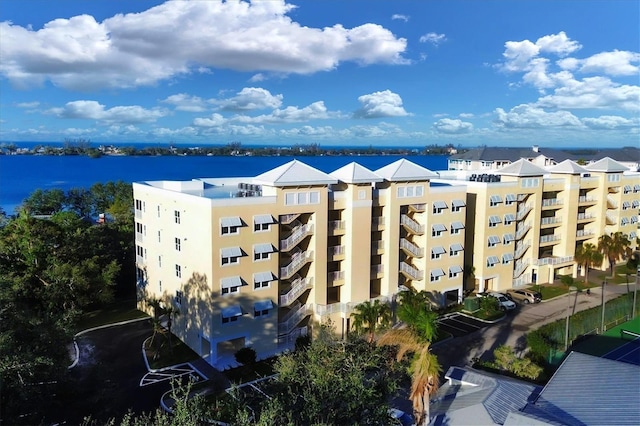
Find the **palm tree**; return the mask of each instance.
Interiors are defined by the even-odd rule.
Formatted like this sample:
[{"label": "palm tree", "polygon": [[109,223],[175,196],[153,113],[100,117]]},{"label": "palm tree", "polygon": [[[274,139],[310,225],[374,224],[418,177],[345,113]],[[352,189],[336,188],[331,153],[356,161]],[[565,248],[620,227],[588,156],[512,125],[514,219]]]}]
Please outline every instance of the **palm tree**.
[{"label": "palm tree", "polygon": [[163,309],[163,314],[167,316],[167,326],[169,346],[171,352],[173,351],[171,339],[172,333],[171,331],[172,327],[173,320],[176,316],[181,315],[179,309],[175,307],[170,305],[169,307]]},{"label": "palm tree", "polygon": [[609,235],[605,234],[600,236],[598,240],[598,249],[608,260],[612,278],[615,274],[614,267],[616,262],[622,258],[630,255],[630,243],[627,235],[619,231]]},{"label": "palm tree", "polygon": [[400,293],[399,297],[398,318],[406,324],[417,335],[425,341],[432,342],[437,336],[437,314],[430,309],[431,304],[428,293],[424,291],[417,292],[414,288]]},{"label": "palm tree", "polygon": [[361,303],[355,307],[355,311],[351,315],[353,318],[353,328],[358,333],[366,333],[370,336],[368,339],[369,343],[373,343],[376,331],[381,327],[385,327],[389,325],[391,321],[391,309],[387,303],[382,303],[377,299],[372,302],[368,301]]},{"label": "palm tree", "polygon": [[578,263],[584,267],[585,271],[585,275],[584,282],[587,283],[588,281],[588,276],[589,268],[601,266],[603,259],[603,254],[599,252],[597,247],[593,244],[587,243],[577,247],[575,253],[575,259]]},{"label": "palm tree", "polygon": [[402,329],[391,329],[381,336],[378,341],[378,345],[398,346],[398,351],[396,355],[396,359],[399,363],[407,353],[413,353],[413,358],[410,368],[412,383],[410,396],[417,425],[428,424],[430,420],[430,400],[437,391],[439,387],[439,376],[441,368],[436,356],[430,350],[430,342],[423,340],[409,328]]}]

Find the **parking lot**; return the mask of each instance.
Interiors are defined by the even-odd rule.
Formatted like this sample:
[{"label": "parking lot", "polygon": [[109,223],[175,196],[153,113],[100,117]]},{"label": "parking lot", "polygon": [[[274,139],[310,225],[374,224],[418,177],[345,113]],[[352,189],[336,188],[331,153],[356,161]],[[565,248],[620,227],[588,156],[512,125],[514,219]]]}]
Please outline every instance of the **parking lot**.
[{"label": "parking lot", "polygon": [[449,333],[454,337],[458,337],[466,335],[485,327],[486,327],[490,324],[468,317],[458,313],[453,313],[444,316],[438,319],[439,329]]}]

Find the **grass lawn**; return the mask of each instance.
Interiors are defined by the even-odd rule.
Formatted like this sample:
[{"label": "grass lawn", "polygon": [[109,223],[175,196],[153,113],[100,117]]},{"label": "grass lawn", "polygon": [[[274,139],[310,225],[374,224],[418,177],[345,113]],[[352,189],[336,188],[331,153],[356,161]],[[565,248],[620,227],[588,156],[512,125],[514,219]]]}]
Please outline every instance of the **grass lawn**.
[{"label": "grass lawn", "polygon": [[119,322],[139,318],[147,317],[147,314],[137,309],[135,299],[118,301],[96,310],[90,311],[82,315],[78,323],[78,331],[85,330],[90,328]]},{"label": "grass lawn", "polygon": [[145,342],[145,349],[150,368],[154,369],[158,369],[174,365],[182,364],[199,358],[198,354],[173,335],[171,340],[172,346],[172,351],[169,347],[169,342],[165,335],[157,335],[154,340],[153,347],[149,347],[150,339]]}]

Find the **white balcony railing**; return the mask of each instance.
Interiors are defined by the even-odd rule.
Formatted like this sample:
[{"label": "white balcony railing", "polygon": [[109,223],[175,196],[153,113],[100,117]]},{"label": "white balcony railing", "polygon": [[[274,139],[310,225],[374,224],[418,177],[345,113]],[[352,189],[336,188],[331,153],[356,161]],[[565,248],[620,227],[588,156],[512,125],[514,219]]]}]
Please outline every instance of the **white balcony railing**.
[{"label": "white balcony railing", "polygon": [[519,227],[516,231],[516,236],[515,234],[516,240],[520,240],[529,230],[531,227],[531,225],[527,223]]},{"label": "white balcony railing", "polygon": [[563,204],[562,199],[554,198],[549,198],[547,199],[543,199],[542,202],[542,206],[545,207],[560,205],[562,205]]},{"label": "white balcony railing", "polygon": [[384,265],[382,264],[378,264],[380,265],[372,265],[371,268],[371,274],[373,277],[377,277],[379,275],[384,273]]},{"label": "white balcony railing", "polygon": [[528,240],[523,243],[519,245],[516,249],[514,254],[514,258],[519,259],[526,251],[531,245],[531,240]]},{"label": "white balcony railing", "polygon": [[384,226],[385,218],[384,216],[377,216],[372,218],[372,224],[373,228],[378,229]]},{"label": "white balcony railing", "polygon": [[578,238],[585,237],[589,237],[595,235],[595,231],[593,230],[584,229],[582,230],[577,230],[576,235],[576,237],[580,237]]},{"label": "white balcony railing", "polygon": [[338,245],[340,246],[336,246],[328,247],[328,255],[331,257],[340,256],[345,254],[345,246],[343,245]]},{"label": "white balcony railing", "polygon": [[548,225],[561,223],[561,217],[558,217],[555,216],[551,217],[545,217],[541,219],[541,225]]},{"label": "white balcony railing", "polygon": [[328,226],[330,232],[344,231],[346,227],[346,222],[343,220],[336,220],[332,221],[329,221]]},{"label": "white balcony railing", "polygon": [[333,282],[342,281],[345,279],[345,271],[333,271],[328,273],[327,277],[329,282]]},{"label": "white balcony railing", "polygon": [[376,241],[372,241],[371,245],[372,249],[372,253],[377,254],[379,254],[384,251],[384,241],[380,240]]},{"label": "white balcony railing", "polygon": [[279,296],[279,304],[283,307],[291,305],[301,295],[307,290],[313,287],[313,278],[309,277],[297,277],[292,283],[289,291]]},{"label": "white balcony railing", "polygon": [[303,224],[305,225],[300,225],[295,228],[289,237],[285,239],[280,241],[280,251],[288,251],[295,247],[299,243],[305,238],[313,232],[314,228],[313,224]]},{"label": "white balcony railing", "polygon": [[423,257],[424,255],[424,248],[422,248],[413,243],[405,238],[400,239],[400,247],[414,257]]},{"label": "white balcony railing", "polygon": [[594,203],[598,201],[594,198],[589,196],[579,196],[579,200],[578,198],[579,203]]},{"label": "white balcony railing", "polygon": [[563,257],[551,257],[541,258],[534,260],[533,264],[536,265],[540,266],[545,265],[555,265],[567,263],[571,262],[574,260],[574,256],[565,256]]},{"label": "white balcony railing", "polygon": [[301,215],[299,214],[285,214],[287,215],[282,215],[280,216],[280,220],[281,224],[287,225],[291,223],[295,220]]},{"label": "white balcony railing", "polygon": [[308,326],[300,327],[295,328],[289,333],[285,335],[278,336],[278,345],[280,346],[289,345],[295,342],[298,337],[305,336],[308,334]]},{"label": "white balcony railing", "polygon": [[301,269],[306,263],[311,261],[313,257],[313,251],[306,251],[297,253],[291,258],[291,262],[286,266],[280,268],[280,273],[281,279],[288,279]]},{"label": "white balcony railing", "polygon": [[311,313],[312,309],[312,305],[308,304],[302,305],[300,304],[293,307],[278,324],[278,334],[286,334],[290,333],[293,329],[300,321]]},{"label": "white balcony railing", "polygon": [[400,271],[409,277],[414,280],[422,280],[424,276],[424,272],[404,262],[400,262]]},{"label": "white balcony railing", "polygon": [[577,216],[577,220],[591,220],[595,219],[595,215],[590,213],[579,213]]},{"label": "white balcony railing", "polygon": [[539,242],[542,243],[546,243],[558,241],[562,238],[561,237],[560,235],[553,234],[551,235],[547,235],[541,236]]},{"label": "white balcony railing", "polygon": [[424,233],[424,229],[425,227],[414,220],[407,215],[403,214],[401,217],[401,224],[411,231],[413,233],[418,234],[422,234]]},{"label": "white balcony railing", "polygon": [[525,270],[529,264],[529,259],[525,259],[520,261],[519,262],[518,260],[514,266],[513,278],[518,278]]},{"label": "white balcony railing", "polygon": [[516,215],[516,219],[519,220],[523,220],[528,213],[531,209],[531,206],[528,204],[525,205],[520,207],[519,208]]}]

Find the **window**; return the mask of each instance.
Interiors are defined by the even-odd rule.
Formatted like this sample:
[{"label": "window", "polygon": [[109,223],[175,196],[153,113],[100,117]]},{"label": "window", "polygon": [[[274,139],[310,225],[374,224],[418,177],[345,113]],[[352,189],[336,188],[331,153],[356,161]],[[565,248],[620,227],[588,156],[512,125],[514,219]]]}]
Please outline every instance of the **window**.
[{"label": "window", "polygon": [[498,204],[502,203],[502,198],[498,195],[492,195],[490,198],[490,206],[493,207],[497,206]]},{"label": "window", "polygon": [[523,188],[532,187],[538,187],[539,185],[539,178],[524,178],[521,180],[521,184]]},{"label": "window", "polygon": [[441,234],[447,230],[447,229],[445,225],[441,224],[436,224],[432,226],[432,237],[439,237],[443,235]]},{"label": "window", "polygon": [[505,264],[506,264],[514,260],[514,258],[513,254],[509,253],[507,253],[502,256],[502,263]]},{"label": "window", "polygon": [[623,188],[623,193],[626,194],[630,193],[632,190],[631,186],[629,185],[625,185]]},{"label": "window", "polygon": [[160,218],[161,216],[161,208],[159,204],[157,207],[157,217]]},{"label": "window", "polygon": [[628,201],[624,201],[622,204],[622,210],[627,210],[631,208],[631,203]]},{"label": "window", "polygon": [[162,256],[158,256],[158,265],[161,269],[162,265]]},{"label": "window", "polygon": [[504,217],[504,223],[505,225],[509,225],[515,221],[515,216],[512,214],[506,214]]},{"label": "window", "polygon": [[182,291],[176,291],[175,301],[178,306],[181,306],[182,304],[183,299],[184,295]]},{"label": "window", "polygon": [[461,222],[453,222],[451,225],[451,234],[459,234],[464,227],[464,224]]},{"label": "window", "polygon": [[443,247],[439,246],[435,246],[437,247],[432,248],[431,253],[431,259],[436,260],[436,259],[440,259],[442,256],[442,255],[446,253],[446,251]]},{"label": "window", "polygon": [[267,299],[267,300],[258,301],[254,303],[254,318],[268,316],[270,312],[270,310],[274,307],[272,301]]},{"label": "window", "polygon": [[500,262],[497,256],[489,256],[487,259],[487,267],[492,267]]},{"label": "window", "polygon": [[621,178],[621,175],[619,174],[609,174],[607,177],[608,182],[620,182]]},{"label": "window", "polygon": [[141,200],[137,199],[135,199],[135,210],[140,211],[142,211],[143,207],[143,202]]},{"label": "window", "polygon": [[435,201],[433,204],[433,214],[442,214],[444,210],[448,208],[447,204],[445,202],[441,201]]},{"label": "window", "polygon": [[436,268],[436,269],[431,270],[430,276],[430,280],[431,282],[435,282],[440,281],[441,277],[445,275],[444,271],[440,268]]},{"label": "window", "polygon": [[626,217],[622,217],[621,220],[621,226],[624,226],[628,224],[629,223],[629,219]]},{"label": "window", "polygon": [[274,252],[273,246],[269,243],[260,244],[254,245],[254,261],[266,260],[270,259],[272,251]]},{"label": "window", "polygon": [[270,282],[274,280],[273,274],[270,272],[262,272],[254,274],[254,288],[255,290],[263,288],[267,288],[270,287]]},{"label": "window", "polygon": [[221,227],[221,235],[227,235],[238,234],[239,230],[242,225],[242,220],[238,216],[234,217],[228,217],[220,219]]},{"label": "window", "polygon": [[137,256],[143,257],[144,253],[144,250],[142,246],[138,245],[136,247],[136,252]]},{"label": "window", "polygon": [[162,290],[162,282],[160,279],[158,283],[159,285],[159,291],[161,294]]},{"label": "window", "polygon": [[175,247],[176,251],[181,251],[181,239],[179,238],[175,238]]},{"label": "window", "polygon": [[243,254],[241,249],[238,247],[231,247],[229,248],[225,248],[221,249],[221,261],[222,265],[235,264],[240,264],[240,258]]},{"label": "window", "polygon": [[515,240],[515,238],[514,234],[510,233],[503,235],[503,244],[507,245],[508,244],[509,244]]},{"label": "window", "polygon": [[501,220],[499,216],[497,216],[493,215],[489,217],[489,227],[497,227],[498,224],[501,223]]},{"label": "window", "polygon": [[516,198],[515,194],[507,194],[505,198],[505,205],[510,205],[516,202]]},{"label": "window", "polygon": [[488,246],[490,247],[494,247],[498,244],[500,243],[500,238],[497,236],[489,236],[488,241]]},{"label": "window", "polygon": [[254,217],[254,232],[269,231],[271,223],[272,224],[276,222],[271,215],[259,215]]},{"label": "window", "polygon": [[174,220],[176,224],[180,224],[181,222],[181,218],[180,211],[176,210],[174,212]]},{"label": "window", "polygon": [[631,216],[630,220],[631,224],[636,224],[638,221],[638,216],[634,215],[635,216]]},{"label": "window", "polygon": [[158,243],[162,242],[161,241],[161,231],[158,231],[157,236],[158,234]]},{"label": "window", "polygon": [[221,294],[224,295],[239,293],[240,288],[243,284],[241,278],[238,276],[234,276],[232,277],[228,277],[222,278],[220,282],[221,284]]},{"label": "window", "polygon": [[176,277],[181,278],[181,274],[182,270],[180,265],[176,264],[175,267],[175,269]]},{"label": "window", "polygon": [[463,272],[462,268],[461,267],[456,265],[449,268],[449,278],[456,278],[459,274]]},{"label": "window", "polygon": [[320,195],[319,191],[312,191],[310,192],[293,192],[285,194],[285,205],[296,205],[319,204],[320,202]]},{"label": "window", "polygon": [[633,192],[635,193],[640,192],[640,184],[635,184],[633,188]]},{"label": "window", "polygon": [[239,318],[243,315],[241,306],[235,305],[222,309],[221,315],[222,323],[225,324],[238,321]]},{"label": "window", "polygon": [[462,211],[462,208],[465,207],[465,202],[462,200],[453,200],[452,203],[452,207],[451,211],[454,212],[458,212]]},{"label": "window", "polygon": [[423,196],[424,192],[424,185],[414,185],[412,186],[397,186],[397,198],[421,197]]},{"label": "window", "polygon": [[452,244],[450,247],[449,255],[452,256],[457,256],[463,251],[463,247],[462,244],[458,243],[454,243],[456,244]]}]

